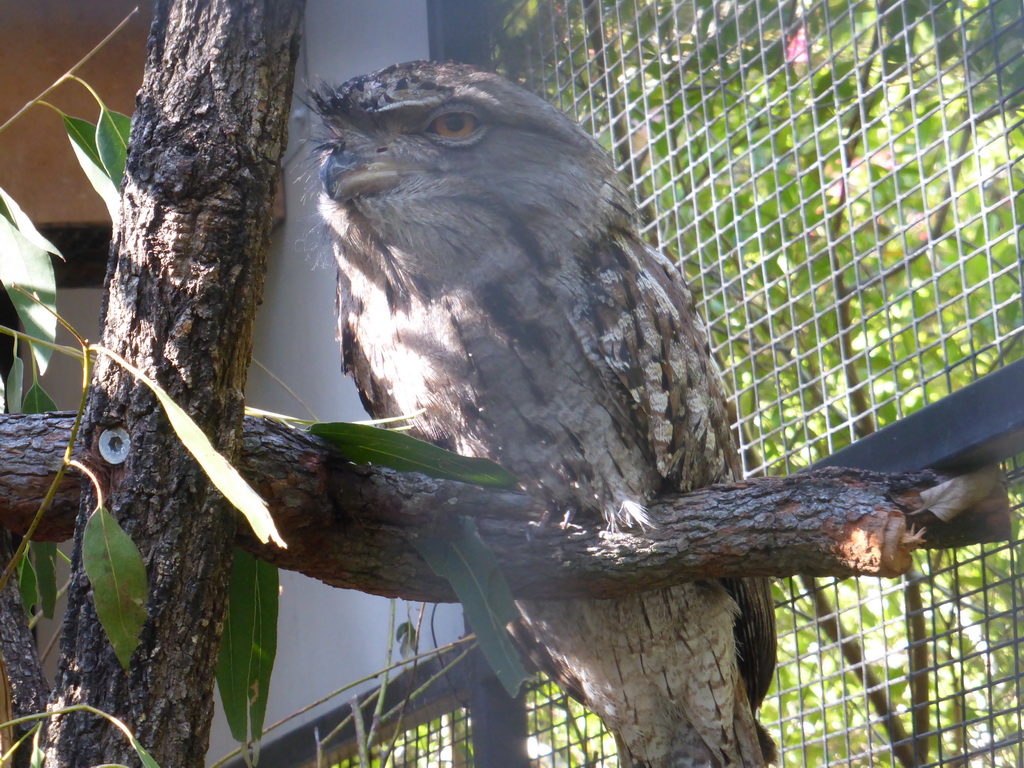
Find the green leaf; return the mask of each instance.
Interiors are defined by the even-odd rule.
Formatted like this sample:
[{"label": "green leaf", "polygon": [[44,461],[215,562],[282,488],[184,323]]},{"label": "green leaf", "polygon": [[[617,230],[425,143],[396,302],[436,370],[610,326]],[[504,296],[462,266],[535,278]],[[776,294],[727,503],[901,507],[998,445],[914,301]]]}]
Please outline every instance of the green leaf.
[{"label": "green leaf", "polygon": [[[136,738],[129,728],[119,719],[107,713],[86,705],[81,708],[101,716],[107,720],[124,733],[129,740],[135,750],[137,755],[145,768],[161,768],[155,760],[141,744]],[[113,765],[107,766],[97,766],[94,768],[127,768],[124,766],[117,766]]]},{"label": "green leaf", "polygon": [[57,545],[47,542],[30,542],[31,556],[24,556],[18,564],[18,575],[21,597],[26,612],[30,613],[33,606],[38,605],[47,619],[53,618],[57,592],[56,569],[55,557]]},{"label": "green leaf", "polygon": [[511,696],[516,696],[522,683],[530,677],[522,664],[506,627],[518,616],[510,590],[493,553],[480,538],[475,524],[470,518],[461,518],[450,537],[415,539],[415,546],[434,572],[448,580],[462,603],[466,618],[476,635],[483,653],[499,680]]},{"label": "green leaf", "polygon": [[263,544],[272,541],[282,548],[287,546],[277,531],[265,501],[250,487],[237,471],[212,445],[207,437],[182,408],[176,404],[164,390],[141,371],[110,350],[100,347],[92,347],[97,351],[112,358],[153,391],[159,401],[164,408],[172,427],[186,448],[197,461],[218,490],[247,518],[256,536]]},{"label": "green leaf", "polygon": [[124,175],[131,120],[128,116],[115,112],[103,107],[96,128],[96,147],[104,169],[106,173],[115,186],[119,189]]},{"label": "green leaf", "polygon": [[25,394],[22,405],[22,412],[27,413],[34,414],[56,411],[57,409],[56,405],[52,399],[39,384],[38,381],[33,383],[28,392]]},{"label": "green leaf", "polygon": [[103,173],[109,180],[96,144],[97,126],[83,119],[72,117],[62,113],[62,117],[66,131],[73,144],[81,150],[91,165]]},{"label": "green leaf", "polygon": [[258,741],[262,735],[270,680],[276,653],[278,610],[278,571],[274,566],[256,559],[244,551],[235,549],[227,612],[224,626],[217,673],[217,681],[224,710],[233,737],[242,744]]},{"label": "green leaf", "polygon": [[37,726],[34,731],[32,738],[32,742],[29,763],[29,768],[44,768],[45,758],[45,753],[40,746],[40,737],[42,732],[41,728]]},{"label": "green leaf", "polygon": [[116,221],[119,205],[119,188],[111,179],[103,163],[96,144],[97,127],[85,120],[63,115],[63,120],[75,154],[87,178],[105,203],[112,221]]},{"label": "green leaf", "polygon": [[26,613],[30,615],[32,607],[40,602],[39,597],[37,574],[33,564],[28,556],[24,556],[20,560],[17,565],[20,595]]},{"label": "green leaf", "polygon": [[399,646],[402,657],[406,658],[416,653],[418,640],[415,623],[407,620],[398,626],[395,639]]},{"label": "green leaf", "polygon": [[144,767],[145,768],[160,768],[158,763],[138,741],[132,734],[130,741]]},{"label": "green leaf", "polygon": [[417,439],[403,433],[367,425],[343,423],[317,423],[310,426],[309,432],[337,446],[352,463],[379,465],[406,472],[419,472],[432,477],[503,488],[512,487],[517,483],[517,477],[490,460],[462,456]]},{"label": "green leaf", "polygon": [[57,579],[57,547],[55,543],[49,542],[31,542],[30,546],[36,572],[39,603],[44,616],[48,619],[53,619],[58,590]]},{"label": "green leaf", "polygon": [[100,507],[89,518],[83,536],[83,563],[93,589],[96,612],[122,666],[127,669],[133,652],[140,642],[139,635],[147,617],[146,606],[148,591],[146,570],[139,550],[106,508]]},{"label": "green leaf", "polygon": [[63,258],[57,248],[48,240],[40,234],[31,220],[22,210],[18,204],[0,187],[0,214],[7,218],[28,240],[38,247],[54,255]]},{"label": "green leaf", "polygon": [[8,376],[6,385],[7,401],[7,405],[9,413],[21,413],[24,372],[24,363],[20,357],[16,355],[12,358],[12,366]]},{"label": "green leaf", "polygon": [[[35,244],[18,229],[5,217],[0,217],[0,280],[7,289],[8,294],[28,335],[52,342],[56,336],[56,292],[54,272],[50,255],[45,249]],[[32,345],[33,354],[39,371],[44,372],[51,354],[50,348],[40,345]],[[12,287],[17,286],[28,294],[35,297],[37,302]]]}]

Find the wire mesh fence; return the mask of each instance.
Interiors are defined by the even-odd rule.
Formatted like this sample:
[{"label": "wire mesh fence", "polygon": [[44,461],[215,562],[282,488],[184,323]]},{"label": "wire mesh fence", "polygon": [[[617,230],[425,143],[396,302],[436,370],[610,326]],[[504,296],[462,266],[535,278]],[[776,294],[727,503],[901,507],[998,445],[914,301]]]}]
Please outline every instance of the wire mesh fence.
[{"label": "wire mesh fence", "polygon": [[631,179],[652,241],[680,260],[702,303],[716,349],[737,400],[749,471],[794,471],[1021,354],[1020,256],[1024,80],[1024,22],[1019,1],[989,4],[822,2],[805,4],[682,2],[576,2],[515,3],[508,11],[499,49],[504,68],[573,113],[612,150]]},{"label": "wire mesh fence", "polygon": [[[679,262],[698,300],[730,390],[747,474],[785,474],[797,471],[1024,356],[1024,339],[1024,3],[1020,0],[807,0],[777,3],[764,0],[502,0],[494,5],[497,67],[574,115],[609,149],[632,184],[648,239]],[[779,741],[783,766],[1024,766],[1024,541],[1017,521],[1011,542],[918,554],[912,573],[898,581],[792,579],[776,585],[780,666],[760,717]],[[530,759],[539,768],[618,768],[614,741],[593,715],[546,682],[526,694]],[[465,720],[434,720],[406,731],[402,765],[448,766],[473,764]],[[1005,466],[1018,522],[1024,494],[1024,456]],[[983,407],[1020,411],[1024,406],[1023,397]]]},{"label": "wire mesh fence", "polygon": [[[430,719],[411,718],[416,724],[375,745],[366,753],[372,765],[387,765],[393,768],[424,768],[431,766],[450,768],[470,768],[473,764],[468,710],[453,701],[451,711]],[[364,764],[353,745],[349,744],[344,757],[335,754],[334,759],[319,763],[334,768],[358,768]]]},{"label": "wire mesh fence", "polygon": [[530,687],[526,695],[528,726],[527,746],[531,764],[540,768],[567,768],[571,766],[618,766],[615,740],[597,717],[549,682],[540,682]]},{"label": "wire mesh fence", "polygon": [[[1024,10],[1018,2],[924,2],[920,0],[791,2],[557,0],[503,3],[497,43],[499,67],[576,116],[614,155],[633,186],[650,241],[678,260],[699,300],[733,398],[747,473],[790,474],[1021,357],[1024,193]],[[1001,545],[920,554],[913,573],[899,582],[791,580],[777,587],[780,657],[775,689],[761,716],[779,739],[784,765],[1024,765],[1021,706],[1024,599],[1020,539]],[[612,757],[594,759],[580,749],[560,765],[618,765]],[[1018,505],[1023,484],[1019,464],[1007,467]],[[1021,409],[1020,400],[986,407]]]}]

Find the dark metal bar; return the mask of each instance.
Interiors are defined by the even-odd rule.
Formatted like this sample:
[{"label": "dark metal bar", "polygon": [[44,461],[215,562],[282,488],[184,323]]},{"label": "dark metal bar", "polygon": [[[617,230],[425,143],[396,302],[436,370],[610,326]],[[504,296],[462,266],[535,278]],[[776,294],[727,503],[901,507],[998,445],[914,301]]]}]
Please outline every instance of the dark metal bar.
[{"label": "dark metal bar", "polygon": [[530,768],[531,764],[527,750],[528,733],[525,698],[522,693],[516,698],[511,698],[496,677],[487,662],[479,653],[471,660],[470,699],[471,734],[475,768]]},{"label": "dark metal bar", "polygon": [[840,466],[887,472],[911,471],[925,468],[964,471],[996,463],[1024,452],[1024,410],[1021,406],[1024,389],[1024,360],[1019,360],[990,373],[979,380],[817,462],[813,467]]},{"label": "dark metal bar", "polygon": [[430,55],[434,61],[455,61],[490,68],[492,64],[491,30],[492,26],[492,2],[488,0],[427,0]]}]

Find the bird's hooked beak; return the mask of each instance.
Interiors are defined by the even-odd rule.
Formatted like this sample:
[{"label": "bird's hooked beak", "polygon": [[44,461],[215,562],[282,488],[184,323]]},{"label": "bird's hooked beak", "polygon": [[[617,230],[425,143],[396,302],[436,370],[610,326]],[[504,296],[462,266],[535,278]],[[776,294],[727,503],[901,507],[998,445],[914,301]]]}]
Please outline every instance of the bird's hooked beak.
[{"label": "bird's hooked beak", "polygon": [[384,192],[397,186],[405,173],[411,169],[395,161],[386,154],[382,154],[368,162],[363,158],[343,150],[334,150],[322,163],[319,175],[327,195],[336,202],[343,203],[358,197]]}]

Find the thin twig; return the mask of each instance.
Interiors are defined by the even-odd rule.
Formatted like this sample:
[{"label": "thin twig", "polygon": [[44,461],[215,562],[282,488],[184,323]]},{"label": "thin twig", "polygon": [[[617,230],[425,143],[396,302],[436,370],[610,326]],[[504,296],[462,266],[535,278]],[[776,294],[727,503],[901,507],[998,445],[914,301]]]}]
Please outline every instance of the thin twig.
[{"label": "thin twig", "polygon": [[352,710],[353,722],[356,733],[356,740],[359,753],[360,763],[363,768],[371,768],[366,740],[365,724],[358,695],[354,696],[350,699],[349,704]]},{"label": "thin twig", "polygon": [[[396,749],[397,743],[401,733],[400,729],[401,723],[405,715],[405,708],[412,696],[412,685],[414,684],[416,672],[418,668],[419,661],[417,658],[408,672],[409,681],[401,701],[399,710],[397,714],[391,740],[384,758],[381,768],[386,768],[390,764]],[[421,602],[413,637],[411,648],[414,653],[418,651],[420,634],[426,610],[426,603]]]},{"label": "thin twig", "polygon": [[60,85],[67,80],[75,77],[75,73],[83,66],[116,35],[126,26],[139,9],[136,7],[110,32],[82,58],[52,84],[37,96],[28,102],[12,116],[0,126],[0,133],[37,103],[47,96]]},{"label": "thin twig", "polygon": [[7,565],[0,579],[0,592],[4,588],[18,564],[23,557],[35,532],[53,501],[56,495],[57,490],[68,468],[72,463],[72,454],[79,430],[83,419],[89,388],[90,369],[88,347],[83,350],[83,377],[82,392],[78,410],[72,426],[71,433],[61,464],[34,518],[26,531],[18,548]]},{"label": "thin twig", "polygon": [[[464,650],[450,662],[437,672],[432,675],[411,693],[408,700],[412,700],[424,693],[430,686],[443,677],[446,677],[456,665],[463,661],[467,656],[476,647],[475,643]],[[387,722],[404,707],[404,701],[394,707],[385,714],[383,720]]]},{"label": "thin twig", "polygon": [[[387,670],[379,670],[351,682],[313,701],[285,716],[271,725],[264,728],[264,736],[285,725],[292,720],[333,699],[345,692],[377,678],[386,671],[392,671],[403,666],[457,647],[466,643],[475,641],[475,635],[469,635],[445,645],[410,657],[395,663]],[[210,768],[222,768],[227,762],[241,753],[241,748],[236,748],[211,765]],[[331,738],[330,734],[319,742],[325,743]],[[339,725],[332,733],[337,732],[343,725]],[[347,723],[349,715],[341,724]]]},{"label": "thin twig", "polygon": [[311,406],[291,387],[265,365],[254,357],[251,363],[270,378],[273,382],[279,386],[308,413],[311,419],[315,421],[319,421]]},{"label": "thin twig", "polygon": [[[374,712],[367,738],[367,750],[376,738],[382,715],[389,679],[389,672],[384,672],[381,682],[377,692],[377,698]],[[393,658],[395,618],[397,600],[391,599],[390,604],[388,634],[385,662],[385,668],[390,667]]]},{"label": "thin twig", "polygon": [[[862,382],[853,359],[855,353],[852,342],[853,324],[851,305],[855,293],[846,285],[840,265],[836,260],[836,246],[843,221],[841,213],[847,208],[849,179],[846,169],[850,168],[860,140],[865,116],[873,110],[883,91],[880,86],[872,93],[864,96],[860,109],[855,111],[846,127],[846,137],[843,141],[841,161],[845,170],[834,210],[827,218],[827,225],[830,237],[828,252],[837,302],[839,338],[854,430],[858,438],[863,438],[874,432],[876,428],[866,387],[861,386]],[[859,85],[860,94],[864,94],[868,89],[871,71],[870,63],[879,52],[881,34],[876,27],[873,31],[871,46],[862,69]],[[848,233],[852,246],[853,233]],[[866,156],[862,162],[868,163]]]}]

